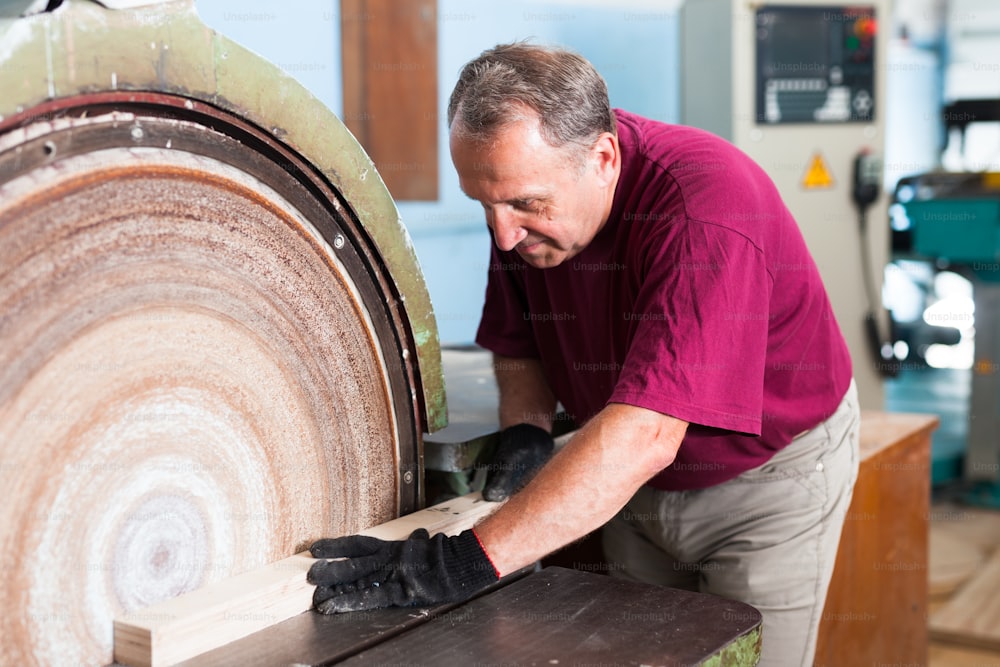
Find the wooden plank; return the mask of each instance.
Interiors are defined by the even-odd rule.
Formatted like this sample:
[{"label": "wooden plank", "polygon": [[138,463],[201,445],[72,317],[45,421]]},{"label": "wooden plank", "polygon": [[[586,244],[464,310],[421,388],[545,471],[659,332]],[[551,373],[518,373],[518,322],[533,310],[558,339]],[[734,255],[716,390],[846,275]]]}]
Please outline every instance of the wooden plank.
[{"label": "wooden plank", "polygon": [[[180,663],[174,667],[274,667],[278,665],[302,667],[328,667],[403,633],[407,633],[453,609],[460,607],[464,603],[446,603],[421,608],[389,607],[342,614],[325,615],[308,611]],[[528,574],[529,567],[506,576],[501,582],[483,590],[480,595],[485,595]]]},{"label": "wooden plank", "polygon": [[1000,664],[1000,657],[994,652],[972,649],[956,645],[934,643],[929,647],[928,665],[950,667],[994,667]]},{"label": "wooden plank", "polygon": [[[174,664],[285,620],[310,609],[313,586],[307,583],[305,576],[314,559],[305,551],[259,569],[244,573],[149,607],[118,617],[114,623],[114,657],[117,662],[134,667],[161,667]],[[501,505],[481,499],[480,493],[473,493],[425,509],[366,530],[362,534],[388,540],[403,539],[420,527],[431,533],[456,534],[470,527]]]},{"label": "wooden plank", "polygon": [[988,554],[1000,547],[1000,523],[997,510],[953,503],[936,505],[931,515],[932,529],[946,532],[968,543],[977,551]]},{"label": "wooden plank", "polygon": [[932,523],[929,535],[929,593],[932,598],[949,596],[955,592],[978,571],[985,559],[985,552],[976,544],[951,533],[946,529]]},{"label": "wooden plank", "polygon": [[929,626],[930,634],[933,639],[957,643],[972,647],[993,650],[1000,650],[1000,597],[996,594],[1000,586],[1000,550],[992,555],[980,572],[970,579],[951,600],[940,608],[931,616]]}]

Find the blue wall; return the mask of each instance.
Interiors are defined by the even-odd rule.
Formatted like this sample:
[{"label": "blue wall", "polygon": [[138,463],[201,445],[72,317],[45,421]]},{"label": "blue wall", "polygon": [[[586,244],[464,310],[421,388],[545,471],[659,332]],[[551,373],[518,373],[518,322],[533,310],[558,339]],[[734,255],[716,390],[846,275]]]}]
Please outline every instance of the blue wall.
[{"label": "blue wall", "polygon": [[[439,80],[439,108],[442,114],[439,151],[440,189],[438,202],[396,202],[409,232],[430,291],[443,345],[472,342],[482,306],[490,241],[480,207],[461,193],[448,151],[444,112],[451,89],[463,64],[496,43],[524,39],[567,46],[591,60],[607,79],[612,105],[673,123],[678,119],[677,0],[629,0],[603,4],[598,0],[531,2],[524,0],[438,0]],[[227,0],[196,0],[197,11],[208,25],[281,67],[339,115],[342,111],[339,26],[339,3],[335,0],[303,0],[280,4],[262,0],[245,0],[237,5]]]}]

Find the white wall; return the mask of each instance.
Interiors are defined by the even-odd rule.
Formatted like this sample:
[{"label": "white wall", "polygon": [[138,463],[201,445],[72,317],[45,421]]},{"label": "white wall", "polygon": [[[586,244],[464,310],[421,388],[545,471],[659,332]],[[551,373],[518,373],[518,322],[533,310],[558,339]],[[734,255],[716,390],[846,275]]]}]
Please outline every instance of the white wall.
[{"label": "white wall", "polygon": [[295,0],[291,2],[277,3],[272,0],[195,0],[196,11],[205,24],[278,66],[305,86],[327,106],[339,114],[342,106],[340,63],[340,49],[339,4],[336,0]]}]

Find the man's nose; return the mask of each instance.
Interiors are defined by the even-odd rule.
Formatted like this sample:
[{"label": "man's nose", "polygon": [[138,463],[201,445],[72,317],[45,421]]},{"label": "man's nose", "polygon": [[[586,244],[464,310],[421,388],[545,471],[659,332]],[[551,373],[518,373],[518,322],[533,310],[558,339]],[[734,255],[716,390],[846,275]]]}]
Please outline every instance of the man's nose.
[{"label": "man's nose", "polygon": [[498,248],[504,251],[513,250],[527,235],[527,231],[520,225],[517,214],[508,206],[501,205],[493,207],[487,214],[487,221],[493,232],[494,239]]}]

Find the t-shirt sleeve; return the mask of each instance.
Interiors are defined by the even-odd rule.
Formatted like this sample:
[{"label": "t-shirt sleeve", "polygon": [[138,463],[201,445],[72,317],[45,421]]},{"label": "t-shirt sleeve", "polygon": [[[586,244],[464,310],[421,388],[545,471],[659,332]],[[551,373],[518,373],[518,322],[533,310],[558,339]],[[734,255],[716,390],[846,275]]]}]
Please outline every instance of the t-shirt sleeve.
[{"label": "t-shirt sleeve", "polygon": [[518,279],[519,273],[527,270],[525,263],[502,254],[494,244],[491,248],[491,256],[484,305],[476,337],[476,343],[498,355],[516,358],[537,358],[539,354],[533,335],[522,281]]},{"label": "t-shirt sleeve", "polygon": [[747,239],[738,233],[710,223],[690,220],[664,227],[651,237],[643,252],[641,284],[634,312],[627,314],[633,327],[621,374],[609,401],[634,405],[667,414],[691,423],[754,435],[760,435],[771,282],[762,253]]}]

